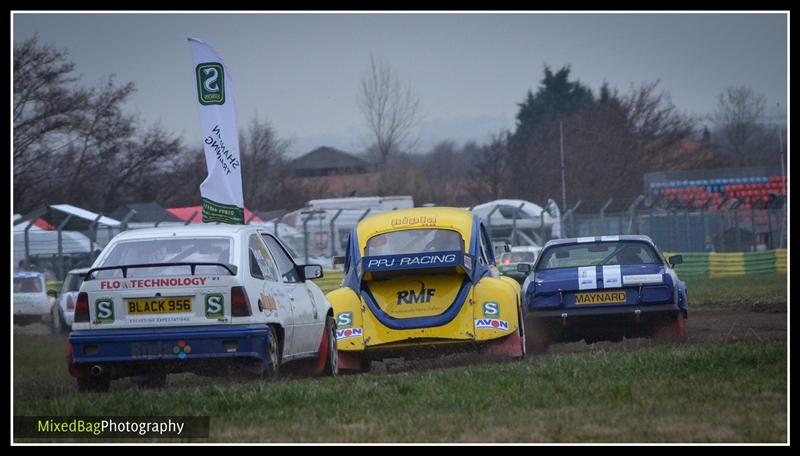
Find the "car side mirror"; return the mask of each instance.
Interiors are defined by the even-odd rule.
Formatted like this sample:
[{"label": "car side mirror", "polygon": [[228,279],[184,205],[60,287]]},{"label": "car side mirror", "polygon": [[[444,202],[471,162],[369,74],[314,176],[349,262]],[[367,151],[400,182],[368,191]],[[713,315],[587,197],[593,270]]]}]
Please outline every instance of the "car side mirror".
[{"label": "car side mirror", "polygon": [[323,270],[321,265],[305,265],[302,267],[303,275],[303,280],[312,280],[324,277],[323,276]]},{"label": "car side mirror", "polygon": [[345,257],[343,256],[333,256],[332,260],[334,265],[344,264],[345,260]]},{"label": "car side mirror", "polygon": [[517,272],[528,274],[530,273],[532,269],[532,265],[528,263],[521,263],[517,264]]},{"label": "car side mirror", "polygon": [[682,255],[674,255],[670,257],[669,257],[668,261],[673,268],[677,265],[683,263],[683,259]]}]

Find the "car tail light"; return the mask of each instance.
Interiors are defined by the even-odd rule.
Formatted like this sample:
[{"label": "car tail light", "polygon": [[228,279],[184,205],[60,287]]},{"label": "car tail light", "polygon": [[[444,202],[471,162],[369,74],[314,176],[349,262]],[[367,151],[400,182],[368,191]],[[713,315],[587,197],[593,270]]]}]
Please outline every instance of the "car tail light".
[{"label": "car tail light", "polygon": [[85,291],[78,294],[77,302],[75,306],[74,322],[90,322],[88,299],[88,295]]},{"label": "car tail light", "polygon": [[504,259],[503,262],[504,265],[507,265],[511,263],[511,260],[509,259]]},{"label": "car tail light", "polygon": [[66,309],[69,310],[74,310],[74,303],[72,297],[73,296],[68,296],[66,300]]},{"label": "car tail light", "polygon": [[243,287],[239,286],[231,288],[232,316],[237,317],[250,316],[251,312],[249,300]]}]

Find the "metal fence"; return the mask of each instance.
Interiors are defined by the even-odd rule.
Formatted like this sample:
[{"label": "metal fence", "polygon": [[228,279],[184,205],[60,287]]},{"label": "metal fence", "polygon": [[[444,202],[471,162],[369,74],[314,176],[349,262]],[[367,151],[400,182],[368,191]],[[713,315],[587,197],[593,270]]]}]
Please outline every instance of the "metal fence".
[{"label": "metal fence", "polygon": [[663,250],[686,252],[712,251],[721,252],[740,252],[779,249],[787,247],[786,217],[787,213],[785,209],[733,208],[714,212],[685,209],[651,209],[611,214],[601,217],[594,214],[575,214],[573,223],[567,223],[569,236],[590,236],[620,234],[643,234],[649,236]]},{"label": "metal fence", "polygon": [[[747,252],[787,248],[787,209],[784,201],[775,208],[746,208],[733,198],[715,209],[666,206],[640,196],[633,200],[623,212],[605,213],[606,203],[595,213],[578,213],[580,202],[563,214],[561,221],[561,237],[572,237],[626,234],[642,234],[650,236],[662,250],[674,252]],[[99,227],[91,225],[84,231],[63,231],[64,223],[59,224],[54,231],[32,232],[15,229],[14,251],[15,267],[44,272],[50,281],[61,281],[70,269],[89,266],[113,236],[130,229],[190,224],[191,218],[188,222],[122,223],[117,227]],[[349,232],[357,223],[367,217],[384,211],[341,209],[336,210],[300,212],[293,221],[283,217],[260,225],[280,239],[288,247],[298,263],[315,263],[332,267],[332,257],[344,254]],[[553,227],[544,223],[544,217],[534,220],[517,211],[510,223],[500,224],[498,218],[490,218],[486,224],[494,241],[505,241],[512,245],[541,244],[552,238]]]},{"label": "metal fence", "polygon": [[[90,266],[100,252],[114,236],[126,230],[159,227],[188,225],[198,218],[199,214],[184,222],[122,223],[118,226],[99,226],[90,223],[85,230],[65,230],[66,223],[60,223],[51,230],[30,229],[34,226],[27,223],[14,231],[14,267],[18,270],[34,270],[45,273],[48,281],[60,282],[71,269]],[[331,211],[313,211],[301,212],[295,221],[284,217],[268,222],[245,221],[249,224],[259,225],[282,241],[298,263],[313,263],[332,267],[332,256],[343,255],[350,230],[361,220],[380,211],[343,209]]]}]

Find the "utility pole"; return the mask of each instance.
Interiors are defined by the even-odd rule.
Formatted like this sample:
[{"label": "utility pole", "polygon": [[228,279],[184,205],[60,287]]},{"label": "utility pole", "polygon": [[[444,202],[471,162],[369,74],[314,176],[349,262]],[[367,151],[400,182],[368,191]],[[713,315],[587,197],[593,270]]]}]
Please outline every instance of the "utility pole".
[{"label": "utility pole", "polygon": [[562,207],[565,212],[567,207],[566,202],[565,175],[564,153],[563,138],[563,121],[560,121],[560,144],[561,166],[561,175],[562,197]]}]

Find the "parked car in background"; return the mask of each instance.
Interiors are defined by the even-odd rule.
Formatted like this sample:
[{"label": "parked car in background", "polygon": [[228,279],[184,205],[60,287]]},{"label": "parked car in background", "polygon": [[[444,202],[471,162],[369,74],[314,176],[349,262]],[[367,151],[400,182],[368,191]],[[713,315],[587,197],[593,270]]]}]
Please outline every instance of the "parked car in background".
[{"label": "parked car in background", "polygon": [[[649,237],[640,235],[620,235],[552,240],[545,245],[523,286],[523,298],[526,308],[530,342],[537,349],[544,349],[549,343],[584,340],[588,343],[602,340],[621,341],[623,337],[656,337],[679,341],[685,339],[688,314],[687,290],[685,282],[679,280],[674,267],[682,262],[680,254],[665,259]],[[519,265],[520,270],[531,270],[529,265]]]},{"label": "parked car in background", "polygon": [[203,375],[248,374],[263,378],[276,375],[284,362],[304,362],[312,373],[337,375],[338,365],[334,321],[331,307],[320,288],[310,280],[322,277],[321,265],[296,265],[280,242],[264,229],[250,225],[198,225],[131,230],[118,235],[108,244],[87,273],[76,300],[73,327],[69,339],[69,371],[77,380],[79,390],[107,391],[112,379],[131,377],[144,386],[165,385],[167,373],[190,372]]},{"label": "parked car in background", "polygon": [[503,275],[514,279],[522,284],[527,277],[527,273],[518,271],[518,265],[522,263],[533,265],[535,261],[537,253],[541,251],[541,247],[528,246],[522,247],[513,247],[510,252],[505,253],[500,256],[498,267],[499,272]]},{"label": "parked car in background", "polygon": [[52,307],[51,315],[52,319],[53,332],[58,333],[68,333],[71,329],[74,318],[75,302],[76,302],[80,286],[82,284],[85,274],[89,271],[89,267],[70,270],[63,281],[61,292],[57,297],[56,303]]},{"label": "parked car in background", "polygon": [[525,332],[520,313],[519,283],[497,273],[492,244],[479,217],[465,209],[427,207],[388,212],[364,219],[350,233],[344,264],[343,287],[327,294],[335,312],[340,365],[342,369],[367,370],[371,361],[394,357],[416,358],[456,351],[483,350],[515,358],[523,358],[525,354]]},{"label": "parked car in background", "polygon": [[50,314],[52,293],[48,294],[44,275],[39,272],[15,272],[13,278],[13,298],[14,320],[14,324],[26,325],[35,322],[45,322]]}]

